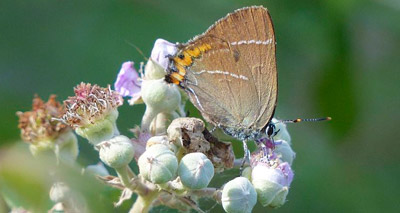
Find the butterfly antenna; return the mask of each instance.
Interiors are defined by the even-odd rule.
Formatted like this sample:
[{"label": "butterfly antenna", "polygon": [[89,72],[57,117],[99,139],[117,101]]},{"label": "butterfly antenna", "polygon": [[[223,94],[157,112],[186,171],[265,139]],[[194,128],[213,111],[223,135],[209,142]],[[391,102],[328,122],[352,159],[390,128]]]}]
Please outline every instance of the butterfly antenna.
[{"label": "butterfly antenna", "polygon": [[297,118],[299,119],[287,120],[281,120],[278,122],[285,123],[292,123],[307,122],[315,122],[324,121],[328,121],[332,119],[331,117],[326,117],[322,118],[317,118],[305,119]]},{"label": "butterfly antenna", "polygon": [[135,48],[140,55],[147,61],[148,59],[141,50],[140,48],[139,48],[134,44],[126,40],[125,41],[126,43],[131,46]]}]

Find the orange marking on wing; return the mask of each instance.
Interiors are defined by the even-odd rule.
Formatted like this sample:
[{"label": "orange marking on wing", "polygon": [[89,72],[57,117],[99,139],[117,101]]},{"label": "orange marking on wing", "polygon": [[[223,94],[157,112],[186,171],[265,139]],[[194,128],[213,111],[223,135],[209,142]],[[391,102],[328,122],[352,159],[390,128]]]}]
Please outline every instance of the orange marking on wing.
[{"label": "orange marking on wing", "polygon": [[175,63],[175,64],[179,64],[183,66],[190,66],[192,63],[192,59],[190,55],[188,53],[184,52],[183,51],[183,55],[184,57],[182,59],[177,56],[173,58],[175,59],[173,59]]},{"label": "orange marking on wing", "polygon": [[183,65],[188,66],[189,66],[193,63],[191,55],[186,51],[184,51],[183,54],[184,55],[183,62],[184,62]]},{"label": "orange marking on wing", "polygon": [[178,73],[179,75],[184,76],[186,75],[186,69],[180,64],[176,64],[176,69],[177,67]]},{"label": "orange marking on wing", "polygon": [[202,44],[202,45],[198,47],[202,53],[203,53],[211,49],[211,45],[209,44]]},{"label": "orange marking on wing", "polygon": [[202,44],[197,47],[192,48],[185,50],[174,57],[173,59],[180,75],[184,76],[186,73],[186,69],[185,71],[184,67],[188,67],[192,65],[193,63],[193,58],[198,58],[202,54],[207,51],[211,49],[211,45],[209,44]]},{"label": "orange marking on wing", "polygon": [[179,82],[183,81],[184,77],[185,76],[180,75],[177,73],[172,73],[171,76],[173,80],[173,84],[174,82],[175,84],[174,79],[178,81]]},{"label": "orange marking on wing", "polygon": [[199,48],[196,48],[192,49],[186,50],[188,53],[189,54],[193,57],[197,57],[202,53],[200,49]]}]

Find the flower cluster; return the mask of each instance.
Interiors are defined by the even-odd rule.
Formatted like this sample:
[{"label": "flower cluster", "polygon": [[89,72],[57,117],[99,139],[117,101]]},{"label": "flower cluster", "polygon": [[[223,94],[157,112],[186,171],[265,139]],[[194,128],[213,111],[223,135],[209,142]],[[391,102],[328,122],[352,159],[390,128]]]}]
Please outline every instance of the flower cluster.
[{"label": "flower cluster", "polygon": [[[98,152],[100,160],[115,171],[118,177],[111,176],[102,164],[88,167],[85,172],[98,174],[98,179],[107,185],[121,190],[121,196],[116,206],[131,198],[133,194],[138,194],[130,212],[147,212],[156,205],[164,205],[183,211],[197,210],[201,212],[199,205],[199,198],[211,198],[222,205],[226,212],[251,212],[256,203],[275,208],[284,204],[293,178],[293,173],[290,167],[296,155],[290,147],[290,139],[285,124],[275,119],[271,121],[277,130],[272,138],[267,137],[256,141],[257,149],[252,153],[250,162],[244,170],[241,177],[233,178],[221,187],[209,187],[210,182],[223,171],[234,168],[241,159],[235,159],[232,143],[221,141],[207,130],[203,121],[199,119],[186,117],[185,108],[187,97],[176,85],[167,83],[164,79],[169,61],[167,57],[176,53],[177,46],[159,38],[155,43],[150,57],[140,75],[134,67],[134,62],[130,61],[123,63],[114,86],[115,90],[85,83],[80,84],[74,88],[75,95],[64,101],[64,106],[56,102],[53,95],[46,104],[38,98],[34,98],[34,108],[33,112],[19,113],[21,130],[23,139],[35,143],[46,138],[57,138],[72,127],[76,133],[89,141]],[[116,123],[118,116],[118,107],[124,103],[122,97],[130,97],[129,105],[143,103],[147,106],[140,126],[132,130],[135,138],[130,138],[119,133]],[[71,209],[79,211],[86,205],[69,199],[74,192],[64,183],[56,181],[50,194],[53,201],[63,203],[64,210]],[[128,164],[135,160],[139,168],[139,173],[134,173]]]},{"label": "flower cluster", "polygon": [[35,96],[33,100],[32,111],[22,112],[16,112],[19,117],[19,122],[18,126],[21,131],[21,138],[25,141],[29,143],[30,150],[34,156],[36,156],[43,152],[52,151],[56,155],[58,160],[64,160],[68,161],[75,160],[78,154],[78,148],[76,136],[74,135],[69,127],[58,119],[63,113],[63,107],[60,103],[56,101],[56,95],[51,95],[46,103],[39,97]]}]

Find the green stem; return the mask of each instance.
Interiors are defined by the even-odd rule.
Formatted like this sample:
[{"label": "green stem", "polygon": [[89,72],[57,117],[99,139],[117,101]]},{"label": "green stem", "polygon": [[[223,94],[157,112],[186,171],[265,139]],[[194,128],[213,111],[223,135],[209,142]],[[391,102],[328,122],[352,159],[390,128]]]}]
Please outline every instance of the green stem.
[{"label": "green stem", "polygon": [[153,120],[157,115],[159,112],[155,110],[148,106],[147,105],[145,113],[142,118],[141,126],[141,130],[144,132],[150,132],[150,125]]},{"label": "green stem", "polygon": [[161,192],[159,191],[153,191],[145,195],[138,195],[138,196],[135,202],[129,212],[130,213],[147,213],[149,210],[153,202]]},{"label": "green stem", "polygon": [[115,168],[115,169],[117,173],[119,178],[120,178],[121,182],[125,187],[129,188],[131,185],[130,180],[133,178],[129,176],[131,176],[131,172],[129,172],[130,168],[127,166],[126,166],[119,168]]}]

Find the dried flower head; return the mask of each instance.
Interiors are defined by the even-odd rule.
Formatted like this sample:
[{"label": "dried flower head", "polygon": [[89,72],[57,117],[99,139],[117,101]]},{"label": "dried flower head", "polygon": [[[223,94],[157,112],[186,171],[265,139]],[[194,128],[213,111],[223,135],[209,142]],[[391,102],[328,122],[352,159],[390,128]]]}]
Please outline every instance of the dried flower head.
[{"label": "dried flower head", "polygon": [[67,125],[53,118],[59,118],[62,114],[62,105],[56,101],[56,95],[51,95],[46,103],[39,97],[35,95],[32,106],[32,111],[24,112],[17,112],[17,116],[19,116],[19,122],[18,126],[21,130],[21,136],[24,141],[34,144],[44,140],[50,140],[58,137],[62,133],[69,129]]},{"label": "dried flower head", "polygon": [[122,97],[115,91],[111,90],[110,86],[107,88],[103,88],[96,85],[92,85],[89,83],[83,83],[83,82],[74,88],[75,96],[71,97],[64,101],[65,108],[65,112],[62,118],[65,123],[69,124],[72,128],[83,127],[93,124],[97,121],[103,119],[107,116],[123,103]]}]

